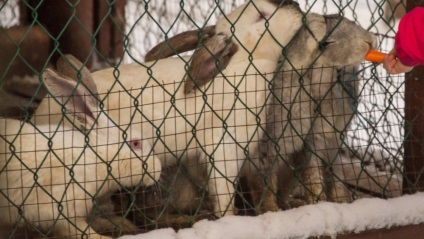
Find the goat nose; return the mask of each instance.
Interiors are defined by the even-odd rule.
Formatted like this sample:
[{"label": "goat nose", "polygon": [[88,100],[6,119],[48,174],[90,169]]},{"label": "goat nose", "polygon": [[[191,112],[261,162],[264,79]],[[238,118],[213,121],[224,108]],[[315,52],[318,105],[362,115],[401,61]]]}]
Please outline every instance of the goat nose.
[{"label": "goat nose", "polygon": [[372,47],[376,48],[378,44],[377,40],[377,36],[374,34],[372,34],[371,41]]},{"label": "goat nose", "polygon": [[369,46],[370,49],[375,49],[377,46],[377,42],[375,38],[372,38],[367,41],[366,42]]},{"label": "goat nose", "polygon": [[368,45],[368,50],[370,51],[371,50],[375,50],[377,47],[377,45],[375,41],[365,41]]},{"label": "goat nose", "polygon": [[371,50],[371,49],[375,49],[373,46],[373,44],[369,42],[365,42],[368,44],[368,49]]}]

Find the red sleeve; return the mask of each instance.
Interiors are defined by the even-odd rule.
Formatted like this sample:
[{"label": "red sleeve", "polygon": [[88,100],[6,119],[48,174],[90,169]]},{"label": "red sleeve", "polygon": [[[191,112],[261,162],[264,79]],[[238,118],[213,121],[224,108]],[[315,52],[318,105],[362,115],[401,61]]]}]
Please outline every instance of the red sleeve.
[{"label": "red sleeve", "polygon": [[404,15],[400,21],[398,31],[395,38],[395,48],[399,59],[404,65],[409,66],[424,65],[424,7],[416,7],[411,11]]}]

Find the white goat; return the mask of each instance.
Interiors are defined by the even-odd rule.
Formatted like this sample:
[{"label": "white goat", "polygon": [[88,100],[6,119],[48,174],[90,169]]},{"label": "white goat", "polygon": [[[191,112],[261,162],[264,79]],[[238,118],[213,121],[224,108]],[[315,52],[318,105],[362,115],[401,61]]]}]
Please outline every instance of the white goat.
[{"label": "white goat", "polygon": [[[88,224],[86,217],[96,203],[93,198],[104,194],[111,190],[115,190],[122,186],[151,185],[159,178],[161,169],[159,158],[152,156],[145,160],[152,150],[148,142],[142,139],[140,124],[133,124],[124,131],[114,124],[98,105],[98,99],[90,93],[96,94],[96,87],[90,78],[85,84],[89,87],[89,91],[81,84],[48,68],[44,73],[44,84],[55,99],[47,97],[43,100],[34,115],[31,122],[23,122],[13,119],[0,118],[0,238],[18,237],[22,227],[32,228],[60,238],[79,238],[87,234],[92,238],[101,238]],[[123,133],[129,137],[123,139]],[[52,107],[53,114],[48,111]],[[62,111],[59,105],[63,105]]]},{"label": "white goat", "polygon": [[[278,61],[281,57],[282,45],[286,45],[302,24],[302,14],[292,1],[253,0],[241,6],[218,21],[215,30],[217,34],[207,41],[206,47],[195,52],[189,67],[189,78],[199,78],[216,77],[212,83],[201,88],[202,93],[198,91],[187,95],[183,91],[181,82],[187,76],[188,58],[170,58],[147,63],[143,66],[139,64],[130,64],[95,72],[91,74],[98,85],[99,93],[108,94],[103,101],[110,116],[122,125],[138,122],[142,122],[143,137],[149,139],[153,145],[155,153],[165,166],[174,165],[181,161],[188,166],[191,175],[199,175],[198,168],[207,169],[207,178],[199,178],[202,182],[207,182],[207,189],[212,200],[214,213],[218,216],[233,214],[233,199],[236,181],[247,158],[257,159],[256,148],[263,132],[266,115],[266,102],[269,92],[268,88]],[[217,68],[216,57],[221,59],[220,65],[227,68],[221,72]],[[137,109],[134,114],[134,105]]]}]

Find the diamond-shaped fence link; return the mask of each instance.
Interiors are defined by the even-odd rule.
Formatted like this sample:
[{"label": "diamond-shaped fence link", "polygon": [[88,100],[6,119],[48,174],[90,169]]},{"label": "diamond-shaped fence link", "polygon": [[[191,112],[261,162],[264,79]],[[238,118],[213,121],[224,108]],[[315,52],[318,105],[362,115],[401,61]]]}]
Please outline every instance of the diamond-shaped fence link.
[{"label": "diamond-shaped fence link", "polygon": [[[298,6],[290,1],[196,1],[192,0],[170,1],[66,1],[4,0],[0,5],[0,159],[0,238],[77,237],[100,234],[112,236],[141,233],[164,227],[186,228],[203,219],[214,219],[227,215],[253,215],[315,203],[319,201],[349,202],[366,197],[392,198],[402,196],[404,181],[404,139],[410,132],[405,132],[405,76],[387,74],[381,66],[362,61],[369,46],[385,52],[392,50],[398,22],[405,11],[406,1],[396,0],[374,1],[300,1]],[[170,40],[174,35],[194,29],[191,33],[177,43]],[[145,63],[144,58],[151,49],[149,57],[154,61]],[[152,48],[164,41],[162,47]]]}]

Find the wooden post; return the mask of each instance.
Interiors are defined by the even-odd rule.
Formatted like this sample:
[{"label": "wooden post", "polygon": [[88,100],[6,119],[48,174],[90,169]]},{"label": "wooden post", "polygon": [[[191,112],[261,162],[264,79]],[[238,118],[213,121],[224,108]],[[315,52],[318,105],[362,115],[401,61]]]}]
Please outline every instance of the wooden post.
[{"label": "wooden post", "polygon": [[97,15],[95,20],[95,24],[98,28],[98,33],[96,37],[97,41],[97,46],[100,54],[100,58],[103,58],[104,60],[113,61],[118,58],[122,57],[123,51],[123,43],[125,28],[125,8],[126,0],[116,0],[112,6],[108,1],[101,0],[96,2],[98,6],[94,8],[97,9]]},{"label": "wooden post", "polygon": [[[40,73],[47,64],[46,59],[48,59],[51,42],[49,36],[44,30],[37,26],[17,26],[7,29],[0,28],[0,112],[1,117],[21,118],[25,116],[25,112],[21,109],[26,108],[31,116],[40,102],[44,97],[46,93],[43,89],[35,93],[38,83],[38,79],[36,75]],[[30,79],[24,80],[26,76]],[[33,98],[33,103],[29,100]]]},{"label": "wooden post", "polygon": [[[93,47],[92,43],[93,21],[93,0],[78,1],[76,0],[63,1],[51,0],[44,0],[40,5],[40,1],[32,0],[30,5],[33,7],[39,6],[35,11],[37,12],[37,18],[33,19],[33,21],[37,21],[47,29],[52,36],[59,43],[58,48],[63,54],[72,54],[81,61],[86,63],[89,68],[91,65],[91,58],[89,55]],[[54,54],[51,60],[55,63],[60,55],[53,45],[53,52]],[[30,9],[29,10],[30,12],[35,10]]]},{"label": "wooden post", "polygon": [[[415,69],[411,72],[406,74],[405,91],[405,146],[404,169],[404,183],[403,192],[408,194],[417,192],[418,191],[424,191],[424,66],[415,67]],[[424,1],[408,0],[407,3],[407,12],[418,6],[424,6]]]},{"label": "wooden post", "polygon": [[43,68],[47,66],[46,61],[48,57],[51,43],[50,38],[44,30],[37,26],[30,27],[26,26],[14,26],[14,27],[7,29],[0,28],[0,81],[10,78],[17,75],[20,76],[39,74]]},{"label": "wooden post", "polygon": [[[21,20],[25,21],[28,23],[35,22],[43,26],[55,39],[57,43],[57,47],[53,44],[51,61],[56,62],[60,54],[71,54],[84,63],[89,68],[95,67],[95,69],[101,68],[104,60],[113,60],[122,56],[123,52],[123,34],[125,25],[125,0],[115,0],[112,5],[109,0],[70,0],[66,1],[50,0],[45,0],[41,2],[38,0],[27,0],[29,7],[21,3]],[[97,55],[95,48],[98,49],[100,62],[93,62],[93,55]],[[34,14],[38,17],[33,18]]]}]

